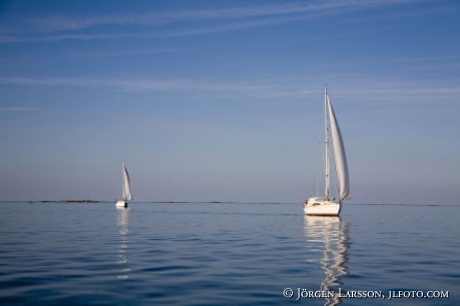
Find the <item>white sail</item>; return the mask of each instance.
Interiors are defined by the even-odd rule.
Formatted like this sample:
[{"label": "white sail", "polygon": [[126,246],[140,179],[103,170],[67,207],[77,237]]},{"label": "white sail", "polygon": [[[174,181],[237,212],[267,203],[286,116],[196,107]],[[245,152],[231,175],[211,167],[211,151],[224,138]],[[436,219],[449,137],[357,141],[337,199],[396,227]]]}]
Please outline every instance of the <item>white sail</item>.
[{"label": "white sail", "polygon": [[126,201],[132,200],[130,179],[128,172],[124,164],[123,167],[123,188],[122,199]]},{"label": "white sail", "polygon": [[348,169],[346,155],[344,146],[339,126],[337,121],[335,115],[333,108],[328,95],[326,94],[327,113],[328,113],[329,120],[331,132],[333,149],[334,154],[334,158],[336,169],[338,189],[339,191],[339,200],[348,199],[351,197],[350,190]]}]

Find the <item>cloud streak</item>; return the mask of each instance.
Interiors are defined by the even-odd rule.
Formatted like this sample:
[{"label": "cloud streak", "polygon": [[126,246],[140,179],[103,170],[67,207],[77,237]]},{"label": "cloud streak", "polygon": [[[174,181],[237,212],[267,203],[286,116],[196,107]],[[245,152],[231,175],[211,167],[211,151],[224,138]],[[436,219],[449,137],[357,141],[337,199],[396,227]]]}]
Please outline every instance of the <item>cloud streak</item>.
[{"label": "cloud streak", "polygon": [[0,77],[0,85],[61,87],[88,87],[128,92],[157,92],[180,91],[187,92],[191,91],[211,93],[226,93],[253,95],[260,95],[276,87],[272,84],[265,84],[225,83],[178,79],[166,80],[136,79],[138,80],[128,79],[80,78],[37,78],[15,77],[8,78],[4,77]]},{"label": "cloud streak", "polygon": [[[197,94],[201,96],[222,97],[276,98],[306,98],[318,94],[318,87],[308,86],[292,83],[286,85],[275,81],[258,83],[241,82],[215,81],[176,79],[161,80],[155,79],[121,79],[99,78],[30,78],[14,77],[10,78],[0,77],[0,85],[55,87],[79,87],[98,88],[103,90],[118,91],[129,93],[154,92],[170,92],[182,95]],[[376,101],[380,100],[389,101],[403,101],[432,100],[435,96],[438,100],[443,99],[455,101],[460,94],[460,88],[452,85],[444,84],[440,86],[436,84],[428,85],[417,81],[391,80],[384,79],[369,81],[364,77],[350,78],[345,82],[338,82],[342,85],[334,87],[334,96],[341,97],[357,97],[369,99]],[[3,111],[38,110],[31,108],[2,108]]]},{"label": "cloud streak", "polygon": [[40,109],[41,108],[32,107],[0,107],[0,112],[22,112],[39,111]]},{"label": "cloud streak", "polygon": [[[360,1],[348,0],[331,0],[329,1],[320,1],[298,2],[278,4],[269,4],[247,7],[155,13],[146,13],[81,17],[75,16],[51,16],[35,17],[21,20],[3,27],[4,29],[0,35],[0,43],[50,42],[64,40],[102,40],[122,38],[155,38],[181,36],[203,35],[265,26],[302,20],[318,18],[325,15],[342,14],[352,11],[417,1],[418,0],[364,0]],[[116,29],[109,32],[106,26],[110,26]],[[195,26],[196,20],[205,26]],[[174,30],[170,29],[167,25],[174,25]]]}]

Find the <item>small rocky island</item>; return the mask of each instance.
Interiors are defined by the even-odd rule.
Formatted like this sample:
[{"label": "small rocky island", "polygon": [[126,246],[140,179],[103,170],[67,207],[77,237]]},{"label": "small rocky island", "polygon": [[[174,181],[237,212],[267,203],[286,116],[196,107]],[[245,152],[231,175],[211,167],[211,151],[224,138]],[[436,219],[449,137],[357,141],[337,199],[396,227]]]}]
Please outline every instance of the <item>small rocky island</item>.
[{"label": "small rocky island", "polygon": [[97,203],[100,201],[96,200],[92,200],[86,199],[88,200],[46,200],[40,201],[43,203]]}]

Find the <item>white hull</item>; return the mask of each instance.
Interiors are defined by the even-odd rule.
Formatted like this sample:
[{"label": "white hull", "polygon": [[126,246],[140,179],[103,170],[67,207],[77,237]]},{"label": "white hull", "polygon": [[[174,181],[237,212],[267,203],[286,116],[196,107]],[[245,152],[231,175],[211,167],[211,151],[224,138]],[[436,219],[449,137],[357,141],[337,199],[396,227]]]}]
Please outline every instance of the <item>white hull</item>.
[{"label": "white hull", "polygon": [[339,216],[341,208],[341,204],[337,202],[331,200],[327,200],[323,198],[311,198],[303,204],[304,212],[306,215],[313,216]]},{"label": "white hull", "polygon": [[124,208],[128,207],[128,202],[123,200],[118,200],[116,203],[116,207],[119,208]]}]

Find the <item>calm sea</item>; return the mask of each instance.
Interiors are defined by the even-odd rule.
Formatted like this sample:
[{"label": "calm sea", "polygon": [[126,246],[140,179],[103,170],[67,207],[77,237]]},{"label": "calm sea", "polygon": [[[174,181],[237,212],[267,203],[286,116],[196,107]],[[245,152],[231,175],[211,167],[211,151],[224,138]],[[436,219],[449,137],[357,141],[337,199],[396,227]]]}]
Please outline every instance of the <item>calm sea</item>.
[{"label": "calm sea", "polygon": [[114,203],[76,204],[42,203],[18,203],[0,203],[0,305],[326,305],[460,305],[460,206],[356,205],[344,205],[341,218],[304,217],[300,204],[187,203],[132,203],[129,209],[116,209]]}]

